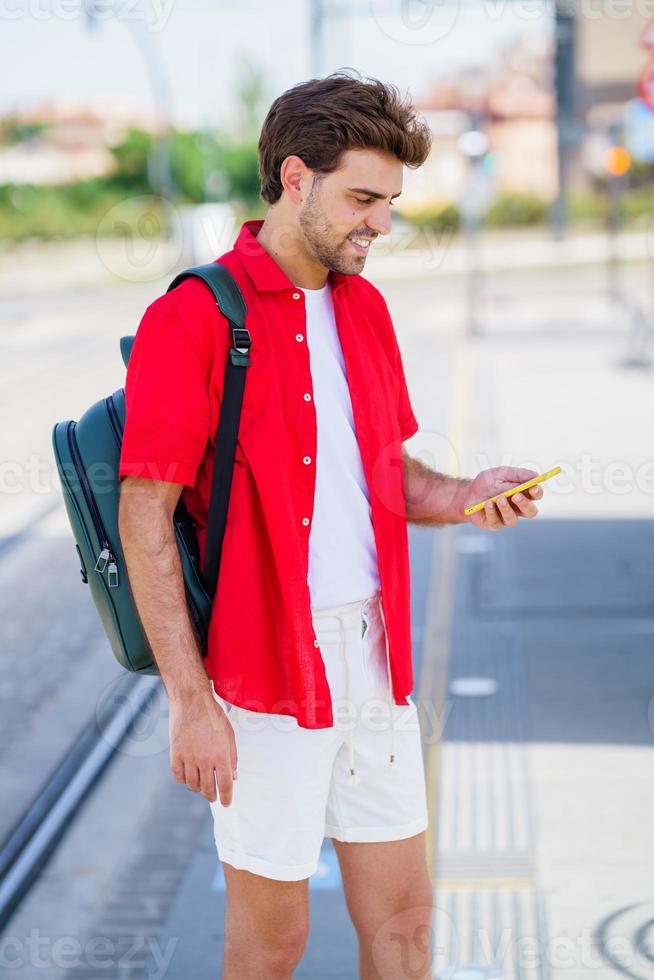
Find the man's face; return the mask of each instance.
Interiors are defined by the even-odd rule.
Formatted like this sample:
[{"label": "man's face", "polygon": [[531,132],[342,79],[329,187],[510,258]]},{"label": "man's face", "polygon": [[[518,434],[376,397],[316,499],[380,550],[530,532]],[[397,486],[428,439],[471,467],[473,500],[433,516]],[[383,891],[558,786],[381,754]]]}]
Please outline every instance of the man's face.
[{"label": "man's face", "polygon": [[391,200],[401,194],[403,165],[395,155],[375,150],[348,150],[343,154],[339,168],[332,173],[324,175],[307,173],[310,190],[298,218],[309,254],[325,268],[347,275],[356,275],[362,271],[372,241],[380,234],[388,234],[391,229]]}]

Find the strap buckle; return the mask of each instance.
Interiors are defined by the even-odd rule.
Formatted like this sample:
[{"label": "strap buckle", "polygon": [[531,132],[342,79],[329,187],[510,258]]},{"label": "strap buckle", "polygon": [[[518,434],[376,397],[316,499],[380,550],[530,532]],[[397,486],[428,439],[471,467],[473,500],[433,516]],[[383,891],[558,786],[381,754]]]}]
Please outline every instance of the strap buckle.
[{"label": "strap buckle", "polygon": [[249,352],[251,347],[251,339],[248,329],[232,326],[232,335],[233,345],[229,351],[230,359],[233,365],[240,367],[248,367],[250,364]]},{"label": "strap buckle", "polygon": [[244,354],[248,352],[251,346],[251,338],[248,330],[244,328],[232,327],[233,346],[239,353]]}]

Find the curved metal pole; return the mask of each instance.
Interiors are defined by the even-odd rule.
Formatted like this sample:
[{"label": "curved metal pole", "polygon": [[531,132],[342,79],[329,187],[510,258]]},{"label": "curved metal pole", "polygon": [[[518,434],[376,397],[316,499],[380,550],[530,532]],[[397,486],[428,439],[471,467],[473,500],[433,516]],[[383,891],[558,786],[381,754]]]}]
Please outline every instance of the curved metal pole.
[{"label": "curved metal pole", "polygon": [[[156,148],[154,182],[156,193],[163,200],[170,200],[174,190],[170,149],[170,127],[169,123],[171,103],[170,92],[162,62],[158,52],[142,29],[143,25],[132,19],[128,19],[124,22],[132,34],[142,58],[150,84],[153,99],[161,126],[155,140]],[[101,22],[98,18],[94,0],[85,0],[84,8],[90,28],[94,28]],[[103,4],[103,12],[107,9]]]}]

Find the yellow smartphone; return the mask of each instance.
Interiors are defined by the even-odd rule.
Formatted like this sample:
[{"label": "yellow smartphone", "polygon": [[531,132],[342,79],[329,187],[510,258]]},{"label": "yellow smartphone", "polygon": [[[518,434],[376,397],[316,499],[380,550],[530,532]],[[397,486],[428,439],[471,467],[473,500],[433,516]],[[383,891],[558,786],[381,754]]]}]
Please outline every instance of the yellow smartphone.
[{"label": "yellow smartphone", "polygon": [[[524,483],[501,493],[488,499],[496,501],[499,496],[509,497],[519,492],[523,491],[552,477],[561,472],[561,465],[556,467],[539,475]],[[483,509],[487,501],[485,500],[464,510],[465,515],[469,515]]]}]

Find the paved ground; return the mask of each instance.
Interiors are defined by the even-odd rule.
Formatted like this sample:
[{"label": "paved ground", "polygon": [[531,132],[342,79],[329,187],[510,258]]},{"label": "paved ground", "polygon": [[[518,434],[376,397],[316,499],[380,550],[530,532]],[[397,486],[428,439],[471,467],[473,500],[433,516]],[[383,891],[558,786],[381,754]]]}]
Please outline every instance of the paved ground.
[{"label": "paved ground", "polygon": [[[410,528],[415,672],[432,817],[428,856],[435,886],[435,968],[440,978],[654,978],[652,921],[654,714],[654,607],[651,582],[653,467],[645,425],[654,407],[654,379],[650,369],[625,369],[626,321],[606,300],[600,266],[494,275],[484,288],[482,336],[466,339],[462,281],[453,276],[381,282],[396,322],[413,402],[421,427],[408,449],[439,468],[467,475],[503,462],[545,469],[561,463],[563,476],[548,484],[538,520],[490,536],[468,526],[446,529]],[[104,938],[112,976],[218,976],[224,898],[206,803],[174,784],[167,771],[165,704],[161,701],[146,735],[126,744],[58,850],[41,882],[7,928],[0,976],[106,978],[107,966],[93,965],[89,940]],[[31,534],[13,539],[25,517],[58,497],[34,492],[28,479],[26,493],[6,495],[0,568],[4,609],[0,696],[1,776],[12,815],[56,758],[93,700],[102,696],[116,673],[80,582],[72,544],[60,507],[44,517]],[[3,459],[24,464],[31,453],[48,460],[51,422],[78,414],[92,398],[123,383],[116,338],[133,330],[144,305],[158,288],[147,285],[55,293],[20,300],[6,296],[2,311],[0,395],[13,426],[4,429]],[[345,912],[334,853],[327,841],[320,871],[311,884],[312,937],[297,977],[356,977],[356,942]],[[625,276],[625,293],[646,305],[651,288],[646,265],[633,265]]]}]

